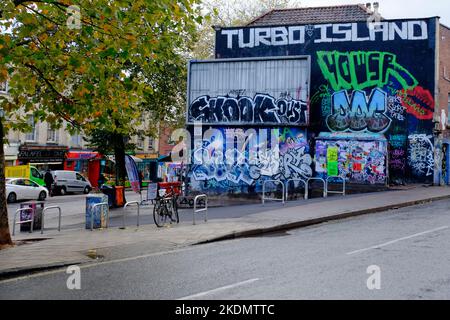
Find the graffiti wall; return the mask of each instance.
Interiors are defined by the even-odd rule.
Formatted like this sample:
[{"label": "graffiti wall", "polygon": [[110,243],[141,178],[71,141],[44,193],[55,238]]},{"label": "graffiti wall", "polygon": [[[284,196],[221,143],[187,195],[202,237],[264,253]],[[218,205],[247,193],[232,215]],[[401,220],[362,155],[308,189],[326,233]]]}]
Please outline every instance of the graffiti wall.
[{"label": "graffiti wall", "polygon": [[[432,182],[436,163],[434,156],[433,118],[435,106],[435,62],[437,20],[433,18],[417,20],[395,20],[385,21],[375,28],[370,28],[365,22],[332,24],[261,27],[227,28],[216,31],[216,58],[295,56],[311,56],[311,77],[309,107],[310,124],[308,128],[309,137],[325,132],[351,134],[379,134],[387,139],[387,148],[383,157],[378,153],[382,147],[378,141],[355,142],[342,140],[338,144],[339,152],[338,170],[354,182],[378,183],[387,179],[391,182]],[[327,143],[322,141],[316,145],[311,144],[311,154],[320,162],[313,165],[320,176]],[[382,169],[377,163],[385,158],[387,168]],[[361,165],[354,161],[354,149],[361,160]]]},{"label": "graffiti wall", "polygon": [[292,128],[273,128],[269,129],[263,128],[256,129],[250,128],[246,129],[226,128],[221,127],[204,131],[202,139],[194,142],[195,146],[192,153],[192,166],[189,176],[191,190],[212,193],[245,193],[262,192],[262,182],[268,180],[306,179],[312,176],[312,159],[305,129]]},{"label": "graffiti wall", "polygon": [[318,176],[324,179],[337,176],[345,178],[347,183],[361,184],[384,185],[387,183],[387,160],[388,156],[387,145],[387,141],[379,137],[367,135],[352,135],[348,135],[321,137],[317,140],[315,154],[315,169]]}]

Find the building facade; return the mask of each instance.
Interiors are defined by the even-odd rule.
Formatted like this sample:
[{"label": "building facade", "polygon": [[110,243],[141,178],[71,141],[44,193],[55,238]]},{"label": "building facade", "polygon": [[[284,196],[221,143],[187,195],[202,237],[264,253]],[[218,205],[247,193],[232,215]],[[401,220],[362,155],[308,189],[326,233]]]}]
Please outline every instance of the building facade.
[{"label": "building facade", "polygon": [[[259,121],[235,123],[235,127],[247,130],[265,128],[278,129],[283,133],[282,138],[297,146],[292,149],[303,152],[291,152],[290,147],[285,151],[290,157],[276,157],[271,166],[277,168],[273,177],[285,181],[293,176],[283,174],[288,170],[302,172],[299,178],[341,176],[350,184],[370,186],[411,183],[448,184],[449,171],[448,166],[449,156],[448,115],[450,104],[449,58],[450,46],[450,30],[439,23],[439,18],[383,20],[375,26],[369,23],[373,13],[366,7],[359,5],[285,10],[274,10],[256,19],[244,27],[222,28],[216,27],[216,59],[266,59],[293,57],[309,57],[311,61],[311,75],[306,98],[309,123],[299,124],[295,130],[288,126],[267,125]],[[233,180],[232,167],[210,167],[200,180],[192,170],[190,177],[197,190],[207,192],[258,192],[261,188],[261,180]],[[296,98],[297,91],[283,87],[282,80],[275,100]],[[225,127],[217,116],[209,117],[204,114],[196,119],[216,128]],[[229,107],[215,105],[202,109],[222,113]],[[236,87],[231,92],[245,93],[250,88]],[[188,116],[195,106],[190,104],[187,111]]]}]

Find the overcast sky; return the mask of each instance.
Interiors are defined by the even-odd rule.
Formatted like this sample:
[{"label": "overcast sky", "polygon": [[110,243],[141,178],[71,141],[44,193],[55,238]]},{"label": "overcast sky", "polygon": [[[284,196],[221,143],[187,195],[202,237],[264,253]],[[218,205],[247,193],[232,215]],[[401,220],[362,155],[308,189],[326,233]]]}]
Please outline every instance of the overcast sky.
[{"label": "overcast sky", "polygon": [[301,0],[301,6],[325,6],[332,5],[353,4],[373,2],[379,2],[381,15],[386,18],[415,18],[422,17],[441,16],[441,23],[442,23],[450,27],[450,0],[380,0],[376,1],[346,0]]}]

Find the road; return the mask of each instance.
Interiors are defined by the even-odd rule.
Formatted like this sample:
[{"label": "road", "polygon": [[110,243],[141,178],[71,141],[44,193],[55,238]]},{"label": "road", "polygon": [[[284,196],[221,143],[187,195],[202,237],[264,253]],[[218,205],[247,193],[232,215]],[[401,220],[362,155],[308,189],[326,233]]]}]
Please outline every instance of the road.
[{"label": "road", "polygon": [[[146,255],[113,261],[107,261],[81,266],[81,290],[67,290],[66,282],[69,276],[63,269],[0,282],[0,299],[208,299],[363,299],[450,299],[450,229],[449,200],[387,212],[343,220],[268,236],[240,239],[195,246],[165,253]],[[370,276],[367,272],[369,266],[378,266],[380,289],[368,290],[367,281]]]}]

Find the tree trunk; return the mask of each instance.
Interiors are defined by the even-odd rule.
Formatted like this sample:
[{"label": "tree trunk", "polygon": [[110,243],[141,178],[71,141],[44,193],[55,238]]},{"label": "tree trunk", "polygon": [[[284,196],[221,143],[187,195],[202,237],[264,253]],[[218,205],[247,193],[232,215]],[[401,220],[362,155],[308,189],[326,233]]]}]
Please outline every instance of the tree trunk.
[{"label": "tree trunk", "polygon": [[4,152],[3,143],[4,134],[3,125],[1,117],[0,118],[0,248],[4,245],[13,245],[9,229],[8,216],[6,196],[5,175],[5,156]]},{"label": "tree trunk", "polygon": [[114,138],[115,140],[114,146],[114,150],[116,165],[116,185],[125,186],[126,175],[125,162],[125,147],[124,138],[121,134],[116,134]]}]

